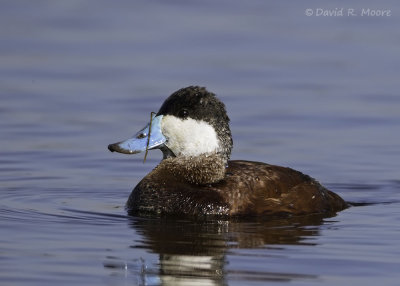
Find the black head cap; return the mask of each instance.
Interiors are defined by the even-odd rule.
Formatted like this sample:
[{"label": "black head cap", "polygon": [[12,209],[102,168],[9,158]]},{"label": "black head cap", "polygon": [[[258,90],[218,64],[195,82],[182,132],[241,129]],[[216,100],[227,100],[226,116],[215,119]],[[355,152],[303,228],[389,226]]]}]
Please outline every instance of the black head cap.
[{"label": "black head cap", "polygon": [[213,126],[221,143],[222,154],[227,161],[229,159],[231,152],[233,143],[231,133],[229,126],[229,118],[226,112],[225,105],[217,98],[215,94],[208,91],[204,87],[194,86],[188,86],[190,87],[183,88],[175,92],[166,99],[156,115],[172,115],[184,119],[189,117],[196,120],[201,120],[206,122]]}]

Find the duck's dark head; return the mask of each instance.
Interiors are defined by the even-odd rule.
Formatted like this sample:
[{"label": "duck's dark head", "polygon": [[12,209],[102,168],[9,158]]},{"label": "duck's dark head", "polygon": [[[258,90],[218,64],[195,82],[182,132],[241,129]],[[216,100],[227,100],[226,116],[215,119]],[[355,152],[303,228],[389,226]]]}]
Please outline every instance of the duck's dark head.
[{"label": "duck's dark head", "polygon": [[165,100],[158,112],[147,126],[135,134],[133,138],[120,142],[108,145],[109,150],[129,154],[139,153],[147,149],[160,149],[163,153],[164,159],[172,157],[188,157],[192,158],[204,155],[206,156],[217,155],[226,163],[230,156],[232,148],[232,140],[228,117],[223,103],[212,93],[207,91],[204,87],[190,86],[179,90],[175,92]]}]

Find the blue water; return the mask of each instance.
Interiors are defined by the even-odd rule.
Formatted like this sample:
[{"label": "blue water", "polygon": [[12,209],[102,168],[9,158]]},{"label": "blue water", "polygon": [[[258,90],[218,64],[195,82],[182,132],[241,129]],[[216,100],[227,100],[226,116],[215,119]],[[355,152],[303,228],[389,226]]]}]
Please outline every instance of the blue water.
[{"label": "blue water", "polygon": [[[234,1],[151,2],[137,1],[2,1],[0,15],[0,285],[271,285],[398,285],[400,264],[400,97],[399,93],[400,57],[400,5],[395,1],[304,1],[300,2]],[[132,189],[161,159],[161,151],[151,151],[145,165],[142,155],[127,156],[108,152],[107,145],[132,135],[147,123],[150,111],[157,111],[165,98],[174,91],[189,85],[205,86],[225,102],[230,117],[234,143],[232,158],[262,161],[295,168],[316,178],[329,188],[356,205],[329,218],[318,216],[247,221],[197,221],[130,217],[126,215],[124,204]],[[354,9],[359,13],[365,8],[391,10],[391,16],[315,16],[316,9],[336,9]],[[312,9],[313,16],[305,16],[306,9]]]}]

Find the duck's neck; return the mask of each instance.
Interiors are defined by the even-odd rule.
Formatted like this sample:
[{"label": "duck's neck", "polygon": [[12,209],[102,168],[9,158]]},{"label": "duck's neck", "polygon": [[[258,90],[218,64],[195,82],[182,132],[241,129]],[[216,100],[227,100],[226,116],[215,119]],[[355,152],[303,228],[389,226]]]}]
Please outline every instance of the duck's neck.
[{"label": "duck's neck", "polygon": [[155,168],[160,171],[162,170],[168,173],[178,180],[181,180],[188,183],[198,185],[215,183],[223,179],[225,175],[227,161],[220,154],[213,154],[209,155],[204,155],[193,157],[182,156],[176,157],[170,157],[165,159]]}]

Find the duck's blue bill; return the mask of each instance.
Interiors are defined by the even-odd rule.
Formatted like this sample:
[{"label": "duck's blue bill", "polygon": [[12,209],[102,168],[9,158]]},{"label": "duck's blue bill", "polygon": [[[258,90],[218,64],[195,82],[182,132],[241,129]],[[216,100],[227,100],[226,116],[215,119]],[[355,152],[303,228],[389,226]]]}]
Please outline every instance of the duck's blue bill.
[{"label": "duck's blue bill", "polygon": [[[153,115],[151,122],[151,129],[150,127],[150,123],[145,127],[134,135],[134,137],[121,142],[114,143],[109,145],[108,148],[111,152],[115,152],[114,151],[126,154],[134,154],[142,152],[146,150],[146,148],[151,149],[157,148],[167,141],[162,133],[161,128],[161,123],[163,115],[155,116]],[[150,134],[150,139],[148,142],[149,132]]]}]

